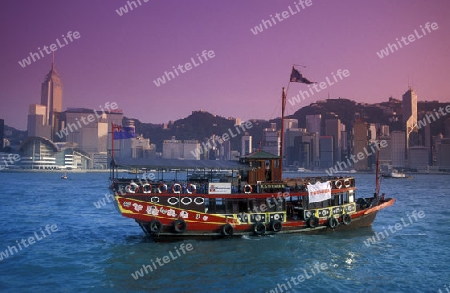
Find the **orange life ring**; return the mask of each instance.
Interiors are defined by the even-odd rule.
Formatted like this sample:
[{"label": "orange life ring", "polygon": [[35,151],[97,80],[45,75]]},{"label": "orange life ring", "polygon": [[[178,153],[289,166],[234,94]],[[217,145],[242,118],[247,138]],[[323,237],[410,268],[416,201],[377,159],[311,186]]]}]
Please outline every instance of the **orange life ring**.
[{"label": "orange life ring", "polygon": [[[194,184],[189,184],[187,188],[187,193],[190,194],[195,194],[196,192],[196,185]],[[192,187],[192,191],[191,189]]]},{"label": "orange life ring", "polygon": [[[182,188],[180,184],[178,183],[176,183],[172,185],[172,192],[174,193],[178,193],[179,195],[182,191]],[[177,190],[175,190],[176,185],[177,186],[180,188]]]},{"label": "orange life ring", "polygon": [[[247,183],[244,187],[244,193],[248,194],[252,193],[252,186],[248,184]],[[248,190],[246,189],[249,188]]]},{"label": "orange life ring", "polygon": [[[158,188],[158,192],[161,193],[167,193],[167,185],[163,183],[159,184]],[[164,190],[161,190],[161,187],[164,187]]]},{"label": "orange life ring", "polygon": [[345,188],[351,187],[350,186],[351,184],[350,179],[346,179],[345,178],[344,183]]}]

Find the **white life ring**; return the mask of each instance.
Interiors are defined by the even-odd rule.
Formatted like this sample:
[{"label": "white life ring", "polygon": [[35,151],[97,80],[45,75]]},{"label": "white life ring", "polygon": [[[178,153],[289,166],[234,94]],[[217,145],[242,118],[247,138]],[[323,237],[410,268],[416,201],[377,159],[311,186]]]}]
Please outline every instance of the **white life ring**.
[{"label": "white life ring", "polygon": [[127,193],[136,193],[136,192],[139,187],[139,185],[133,182],[132,182],[128,185],[127,185],[125,189]]},{"label": "white life ring", "polygon": [[[185,205],[188,205],[192,203],[192,198],[188,197],[182,197],[181,202],[182,203]],[[187,201],[187,202],[185,201],[186,199]]]},{"label": "white life ring", "polygon": [[[163,183],[161,183],[158,187],[158,192],[161,193],[167,193],[167,185]],[[162,191],[161,192],[161,187],[164,187],[164,190]]]},{"label": "white life ring", "polygon": [[[180,194],[182,190],[182,188],[180,184],[179,183],[175,183],[172,187],[172,192],[176,194]],[[178,190],[175,190],[175,187],[178,187]]]},{"label": "white life ring", "polygon": [[148,194],[152,193],[152,188],[151,184],[146,183],[146,184],[143,185],[142,188],[144,194]]},{"label": "white life ring", "polygon": [[[176,205],[178,202],[178,198],[174,197],[171,197],[167,200],[170,205]],[[176,201],[174,202],[170,201],[173,199]]]},{"label": "white life ring", "polygon": [[349,179],[345,179],[344,181],[344,185],[346,188],[350,187],[351,184]]},{"label": "white life ring", "polygon": [[[252,186],[248,184],[247,183],[244,187],[244,192],[245,194],[249,194],[252,193]],[[247,189],[248,187],[248,191]]]},{"label": "white life ring", "polygon": [[195,198],[194,199],[194,203],[198,205],[204,204],[204,198],[202,197],[197,197]]},{"label": "white life ring", "polygon": [[190,194],[195,194],[196,192],[196,185],[194,184],[189,184],[187,188],[187,193]]},{"label": "white life ring", "polygon": [[335,183],[336,188],[341,189],[343,185],[341,180],[336,180]]}]

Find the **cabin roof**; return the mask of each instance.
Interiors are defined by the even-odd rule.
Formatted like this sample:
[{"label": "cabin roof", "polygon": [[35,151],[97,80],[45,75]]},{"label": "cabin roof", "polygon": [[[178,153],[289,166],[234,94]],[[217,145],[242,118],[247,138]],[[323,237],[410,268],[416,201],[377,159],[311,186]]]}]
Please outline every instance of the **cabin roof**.
[{"label": "cabin roof", "polygon": [[116,166],[125,167],[139,168],[156,169],[218,169],[227,170],[250,169],[250,167],[237,161],[213,160],[192,160],[174,159],[152,158],[140,159],[128,158],[114,158],[114,162]]}]

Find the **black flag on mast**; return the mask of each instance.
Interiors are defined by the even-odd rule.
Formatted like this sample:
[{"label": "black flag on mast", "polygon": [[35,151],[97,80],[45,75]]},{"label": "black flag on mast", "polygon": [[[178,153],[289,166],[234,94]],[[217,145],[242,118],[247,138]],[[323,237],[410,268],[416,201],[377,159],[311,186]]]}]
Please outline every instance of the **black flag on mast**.
[{"label": "black flag on mast", "polygon": [[292,70],[290,78],[290,82],[297,82],[301,83],[310,84],[316,83],[308,80],[307,78],[303,77],[301,73],[293,67],[292,66]]}]

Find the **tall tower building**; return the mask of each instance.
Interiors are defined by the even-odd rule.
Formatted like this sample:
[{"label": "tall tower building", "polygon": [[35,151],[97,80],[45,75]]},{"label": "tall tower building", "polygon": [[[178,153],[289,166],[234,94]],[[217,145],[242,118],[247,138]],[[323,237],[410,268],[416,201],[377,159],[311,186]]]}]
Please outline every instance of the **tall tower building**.
[{"label": "tall tower building", "polygon": [[62,84],[61,79],[54,67],[54,62],[52,62],[52,66],[50,71],[46,76],[44,81],[41,87],[41,104],[46,106],[45,125],[50,125],[52,130],[52,134],[50,139],[54,141],[58,137],[54,134],[60,130],[60,118],[62,110]]},{"label": "tall tower building", "polygon": [[[359,153],[366,154],[365,149],[367,150],[368,146],[368,127],[367,123],[360,119],[356,119],[354,123],[353,128],[354,146],[353,151],[354,151],[353,155],[357,158]],[[363,171],[368,169],[368,159],[366,155],[361,159],[355,160],[354,169],[358,171]]]},{"label": "tall tower building", "polygon": [[333,136],[334,150],[334,161],[336,162],[341,161],[341,135],[342,125],[340,119],[336,118],[334,119],[326,119],[325,122],[325,135],[328,136]]},{"label": "tall tower building", "polygon": [[321,132],[321,114],[316,114],[318,115],[306,115],[306,128],[307,132],[312,133],[318,133],[319,136]]},{"label": "tall tower building", "polygon": [[417,96],[414,90],[410,88],[402,97],[403,101],[402,108],[403,106],[403,122],[405,126],[406,138],[406,151],[411,146],[417,145],[417,135],[418,131],[417,124]]},{"label": "tall tower building", "polygon": [[38,104],[33,104],[29,106],[29,112],[27,122],[27,129],[29,137],[37,136],[46,138],[51,140],[52,131],[51,126],[46,123],[45,119],[47,110],[46,106]]},{"label": "tall tower building", "polygon": [[241,155],[244,156],[249,154],[252,153],[252,137],[247,131],[241,138]]}]

